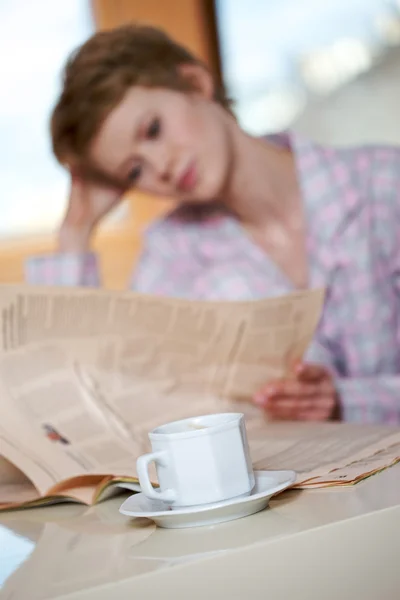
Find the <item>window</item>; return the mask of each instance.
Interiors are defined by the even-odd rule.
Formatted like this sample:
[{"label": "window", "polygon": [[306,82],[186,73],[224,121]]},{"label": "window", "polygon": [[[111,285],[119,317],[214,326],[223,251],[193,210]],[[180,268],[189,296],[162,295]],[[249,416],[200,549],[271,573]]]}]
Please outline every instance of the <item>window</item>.
[{"label": "window", "polygon": [[0,206],[1,210],[0,237],[19,236],[53,230],[63,213],[67,191],[67,177],[52,155],[48,130],[49,115],[59,90],[61,69],[69,53],[92,33],[93,29],[89,2],[82,0],[57,1],[53,0],[1,0],[0,5],[1,34],[0,39],[0,74],[2,91],[0,95]]},{"label": "window", "polygon": [[400,0],[215,0],[224,79],[228,93],[235,102],[235,108],[239,119],[244,127],[254,134],[266,133],[281,130],[290,126],[313,99],[326,97],[374,66],[389,49],[400,45]]},{"label": "window", "polygon": [[0,526],[0,590],[9,578],[17,570],[18,566],[26,560],[34,550],[35,544],[28,539],[12,532],[12,528],[9,529],[3,526]]}]

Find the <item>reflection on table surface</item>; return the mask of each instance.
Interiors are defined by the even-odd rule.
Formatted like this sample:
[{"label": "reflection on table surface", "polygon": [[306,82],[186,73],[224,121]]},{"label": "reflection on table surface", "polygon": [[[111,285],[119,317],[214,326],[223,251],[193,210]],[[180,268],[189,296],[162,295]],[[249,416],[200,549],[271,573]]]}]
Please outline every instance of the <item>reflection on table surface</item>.
[{"label": "reflection on table surface", "polygon": [[209,527],[179,530],[165,530],[156,528],[152,522],[142,519],[131,520],[117,512],[125,496],[119,496],[99,505],[89,508],[76,505],[66,505],[0,514],[0,574],[1,598],[31,598],[30,590],[36,590],[35,599],[54,598],[108,583],[120,581],[205,558],[211,558],[217,554],[233,551],[256,544],[266,544],[277,537],[290,536],[306,530],[400,504],[400,464],[389,469],[351,488],[285,492],[272,500],[269,509],[245,519]]}]

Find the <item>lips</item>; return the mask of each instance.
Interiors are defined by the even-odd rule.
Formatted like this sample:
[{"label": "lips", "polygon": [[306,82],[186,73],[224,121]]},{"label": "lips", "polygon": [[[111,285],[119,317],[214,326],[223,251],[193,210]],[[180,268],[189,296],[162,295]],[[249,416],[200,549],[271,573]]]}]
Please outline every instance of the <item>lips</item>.
[{"label": "lips", "polygon": [[197,180],[197,171],[196,166],[193,161],[185,170],[180,178],[179,178],[177,186],[179,191],[186,192],[190,192],[195,187]]}]

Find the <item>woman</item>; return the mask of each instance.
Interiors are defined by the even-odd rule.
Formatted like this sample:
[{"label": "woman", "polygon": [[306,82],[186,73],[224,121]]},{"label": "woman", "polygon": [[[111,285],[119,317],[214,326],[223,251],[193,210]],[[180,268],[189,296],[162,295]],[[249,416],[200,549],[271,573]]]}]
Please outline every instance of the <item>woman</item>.
[{"label": "woman", "polygon": [[70,202],[59,234],[59,255],[33,258],[26,269],[30,282],[77,285],[99,285],[96,257],[89,251],[92,234],[99,221],[119,202],[124,191],[131,186],[154,195],[175,197],[179,208],[150,227],[140,261],[132,280],[132,288],[143,292],[202,299],[247,299],[279,295],[307,287],[325,286],[328,292],[323,317],[308,358],[314,362],[299,365],[294,380],[271,382],[254,400],[277,419],[324,420],[337,417],[356,422],[400,423],[400,366],[398,297],[400,153],[397,149],[380,147],[339,150],[321,147],[292,134],[261,140],[245,134],[231,114],[228,103],[202,64],[158,29],[128,26],[95,35],[80,48],[66,66],[62,92],[52,117],[53,148],[58,160],[72,172]]}]

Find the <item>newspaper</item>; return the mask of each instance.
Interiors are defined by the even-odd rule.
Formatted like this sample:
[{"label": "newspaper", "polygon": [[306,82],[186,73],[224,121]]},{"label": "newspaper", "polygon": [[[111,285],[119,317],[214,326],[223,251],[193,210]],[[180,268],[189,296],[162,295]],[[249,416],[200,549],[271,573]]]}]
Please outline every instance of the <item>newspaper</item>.
[{"label": "newspaper", "polygon": [[[292,468],[300,474],[299,484],[318,485],[355,481],[369,472],[387,466],[397,459],[397,432],[387,428],[373,430],[368,437],[363,429],[345,433],[351,444],[344,443],[344,429],[333,429],[325,442],[319,425],[302,438],[299,425],[284,434],[277,424],[267,423],[262,411],[248,401],[268,379],[291,376],[293,364],[303,356],[314,334],[320,315],[324,295],[322,290],[304,291],[280,298],[249,302],[198,302],[86,289],[42,288],[19,286],[0,286],[0,454],[25,473],[41,497],[64,494],[84,500],[91,489],[105,478],[134,478],[136,457],[149,450],[147,432],[159,424],[189,416],[234,410],[245,413],[252,453],[257,468]],[[339,476],[326,475],[335,468],[342,468],[357,459],[369,460]],[[21,482],[8,485],[7,503],[13,490],[21,494]]]},{"label": "newspaper", "polygon": [[298,473],[298,479],[295,487],[306,489],[353,484],[400,461],[400,430],[394,427],[340,423],[275,423],[267,429],[255,418],[248,426],[254,469],[292,469]]}]

